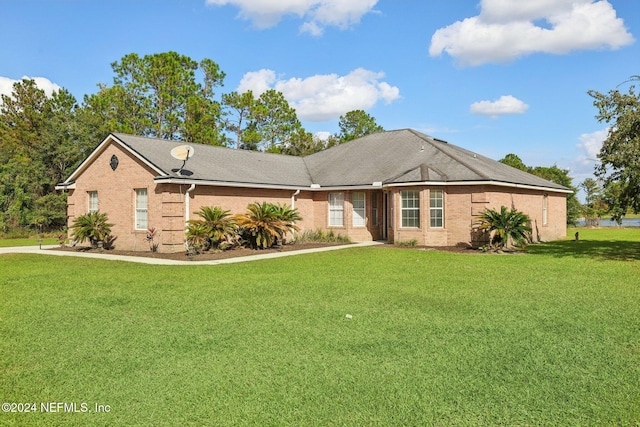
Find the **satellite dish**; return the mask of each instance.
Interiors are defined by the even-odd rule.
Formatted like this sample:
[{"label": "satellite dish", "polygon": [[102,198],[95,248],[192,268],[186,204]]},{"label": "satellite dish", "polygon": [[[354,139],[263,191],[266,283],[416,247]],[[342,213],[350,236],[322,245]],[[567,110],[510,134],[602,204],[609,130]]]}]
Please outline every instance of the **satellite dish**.
[{"label": "satellite dish", "polygon": [[181,175],[187,160],[192,157],[195,151],[193,147],[189,145],[181,145],[175,147],[171,149],[170,153],[172,157],[178,160],[182,160],[183,162],[182,166],[178,169],[174,169],[173,171]]},{"label": "satellite dish", "polygon": [[180,145],[172,149],[170,153],[175,159],[184,161],[184,162],[193,156],[194,152],[194,148],[189,145]]}]

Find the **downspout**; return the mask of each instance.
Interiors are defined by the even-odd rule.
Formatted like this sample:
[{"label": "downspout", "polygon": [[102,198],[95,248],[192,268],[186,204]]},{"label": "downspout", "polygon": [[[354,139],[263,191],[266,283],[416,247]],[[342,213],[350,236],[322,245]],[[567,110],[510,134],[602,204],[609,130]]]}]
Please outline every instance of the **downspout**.
[{"label": "downspout", "polygon": [[[190,197],[189,193],[195,189],[196,185],[197,184],[191,184],[191,186],[186,190],[185,195],[185,232],[186,234],[186,229],[188,226],[189,217],[190,213]],[[187,246],[186,239],[185,241],[185,246]]]},{"label": "downspout", "polygon": [[301,189],[298,189],[291,197],[291,209],[293,210],[295,207],[295,197],[300,194]]},{"label": "downspout", "polygon": [[[301,189],[298,189],[291,197],[291,208],[292,210],[295,209],[295,197],[300,194]],[[295,239],[295,230],[292,230],[292,235],[294,241]]]}]

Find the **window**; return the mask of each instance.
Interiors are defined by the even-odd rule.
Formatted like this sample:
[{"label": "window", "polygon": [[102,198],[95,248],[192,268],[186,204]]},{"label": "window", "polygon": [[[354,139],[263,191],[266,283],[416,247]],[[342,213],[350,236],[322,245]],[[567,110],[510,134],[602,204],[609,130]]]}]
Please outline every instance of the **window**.
[{"label": "window", "polygon": [[366,224],[365,196],[365,192],[352,192],[353,217],[353,226],[365,226]]},{"label": "window", "polygon": [[378,199],[378,195],[374,193],[373,195],[372,193],[371,203],[372,225],[374,226],[378,226],[379,224],[379,216],[378,203],[379,203]]},{"label": "window", "polygon": [[329,193],[329,226],[344,226],[344,193]]},{"label": "window", "polygon": [[135,230],[147,230],[148,226],[148,204],[147,189],[135,189]]},{"label": "window", "polygon": [[98,211],[98,192],[96,191],[89,191],[88,194],[88,212],[90,213],[94,213]]},{"label": "window", "polygon": [[548,223],[548,195],[546,194],[544,194],[543,199],[543,225],[547,225]]},{"label": "window", "polygon": [[419,192],[414,190],[405,190],[401,192],[401,226],[409,228],[420,228],[420,209]]},{"label": "window", "polygon": [[444,195],[442,190],[430,190],[430,227],[435,228],[443,228],[444,210]]}]

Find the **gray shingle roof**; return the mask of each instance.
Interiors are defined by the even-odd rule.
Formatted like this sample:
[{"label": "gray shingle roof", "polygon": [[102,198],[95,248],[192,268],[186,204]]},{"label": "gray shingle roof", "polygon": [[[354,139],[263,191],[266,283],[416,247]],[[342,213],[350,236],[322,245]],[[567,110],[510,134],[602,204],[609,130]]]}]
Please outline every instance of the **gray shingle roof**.
[{"label": "gray shingle roof", "polygon": [[328,187],[370,186],[375,183],[392,184],[419,182],[493,182],[546,188],[567,191],[565,187],[524,172],[488,158],[413,130],[403,129],[372,134],[305,157],[300,157],[232,149],[199,144],[191,144],[195,150],[194,156],[188,160],[185,169],[187,174],[180,175],[176,172],[183,162],[173,158],[170,154],[171,149],[184,143],[116,133],[112,135],[150,163],[166,178],[198,180],[208,182],[291,187],[309,187],[313,184]]},{"label": "gray shingle roof", "polygon": [[306,187],[312,184],[303,159],[299,157],[274,154],[244,150],[239,150],[200,144],[189,143],[195,150],[193,157],[188,160],[181,176],[177,171],[183,163],[170,155],[171,149],[186,143],[180,142],[134,136],[114,132],[115,137],[152,163],[168,177],[185,178],[195,180],[225,182],[240,184],[259,184]]}]

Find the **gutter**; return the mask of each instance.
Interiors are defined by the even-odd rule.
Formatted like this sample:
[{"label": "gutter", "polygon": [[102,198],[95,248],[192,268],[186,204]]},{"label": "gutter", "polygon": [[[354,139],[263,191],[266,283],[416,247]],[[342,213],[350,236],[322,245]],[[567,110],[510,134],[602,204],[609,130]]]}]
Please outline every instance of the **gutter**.
[{"label": "gutter", "polygon": [[404,187],[420,185],[433,186],[475,186],[490,185],[504,187],[537,190],[545,190],[545,191],[561,193],[572,194],[573,190],[550,187],[521,184],[488,180],[486,181],[431,181],[417,182],[395,183],[389,183],[384,185],[384,187]]},{"label": "gutter", "polygon": [[537,190],[570,194],[574,192],[572,190],[560,188],[488,180],[478,181],[417,181],[397,183],[390,183],[374,182],[371,184],[347,185],[334,185],[322,186],[318,184],[311,184],[310,186],[298,185],[292,186],[269,184],[249,183],[185,179],[166,177],[157,177],[153,180],[157,183],[197,185],[202,185],[221,186],[239,188],[251,188],[299,191],[339,191],[379,189],[397,187],[422,186],[474,186],[491,185],[503,187]]}]

